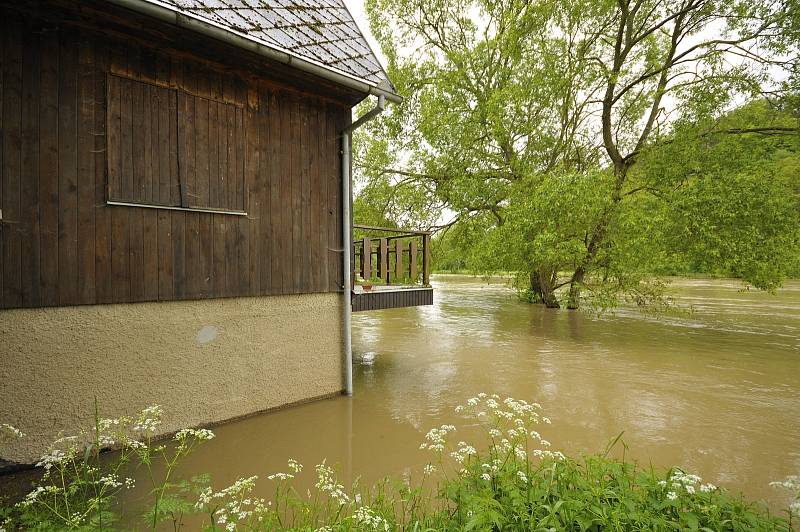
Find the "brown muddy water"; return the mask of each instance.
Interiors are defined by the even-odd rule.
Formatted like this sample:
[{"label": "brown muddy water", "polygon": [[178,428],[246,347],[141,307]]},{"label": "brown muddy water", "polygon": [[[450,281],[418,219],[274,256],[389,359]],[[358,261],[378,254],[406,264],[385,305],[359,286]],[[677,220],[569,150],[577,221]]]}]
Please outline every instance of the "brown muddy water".
[{"label": "brown muddy water", "polygon": [[[433,306],[358,313],[353,320],[355,395],[351,398],[334,398],[234,422],[215,428],[217,438],[206,444],[187,460],[179,473],[186,478],[202,472],[211,474],[215,488],[225,487],[240,477],[259,474],[262,496],[270,497],[269,473],[286,470],[286,460],[293,457],[306,465],[309,480],[315,463],[338,464],[346,482],[360,476],[364,483],[422,468],[428,456],[417,448],[428,428],[457,420],[452,408],[481,391],[540,402],[554,423],[541,431],[556,449],[569,453],[595,453],[622,431],[632,457],[660,467],[679,465],[711,482],[744,492],[750,498],[766,500],[774,509],[786,503],[786,495],[768,486],[769,481],[800,473],[800,282],[791,282],[776,295],[741,290],[738,281],[674,279],[672,289],[679,303],[695,308],[691,315],[652,317],[625,310],[601,318],[578,312],[554,311],[518,302],[507,285],[464,276],[434,276],[435,302]],[[146,491],[140,486],[124,504],[137,505]]]}]

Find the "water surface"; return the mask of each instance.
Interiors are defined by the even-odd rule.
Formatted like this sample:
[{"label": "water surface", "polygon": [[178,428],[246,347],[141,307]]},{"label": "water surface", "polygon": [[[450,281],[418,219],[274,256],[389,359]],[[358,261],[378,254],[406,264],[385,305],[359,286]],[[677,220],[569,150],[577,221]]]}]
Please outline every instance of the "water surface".
[{"label": "water surface", "polygon": [[339,465],[347,482],[359,476],[368,484],[388,474],[399,475],[425,465],[427,456],[417,448],[428,428],[456,420],[453,407],[481,391],[539,401],[554,423],[541,431],[554,447],[568,453],[593,453],[602,450],[610,439],[622,432],[631,457],[661,467],[680,464],[711,482],[744,492],[749,498],[764,499],[775,509],[786,502],[786,496],[768,486],[769,481],[800,473],[800,282],[791,282],[776,295],[742,290],[739,282],[720,280],[675,280],[672,289],[680,304],[695,308],[691,315],[652,317],[625,310],[600,318],[580,312],[550,310],[519,302],[503,283],[488,284],[481,279],[457,276],[438,276],[434,278],[435,302],[432,306],[358,313],[353,317],[355,395],[316,402],[234,422],[215,428],[217,438],[198,450],[180,471],[185,477],[208,471],[219,489],[242,476],[261,475],[262,496],[270,496],[266,474],[285,470],[286,459],[294,458],[310,466],[323,460]]}]

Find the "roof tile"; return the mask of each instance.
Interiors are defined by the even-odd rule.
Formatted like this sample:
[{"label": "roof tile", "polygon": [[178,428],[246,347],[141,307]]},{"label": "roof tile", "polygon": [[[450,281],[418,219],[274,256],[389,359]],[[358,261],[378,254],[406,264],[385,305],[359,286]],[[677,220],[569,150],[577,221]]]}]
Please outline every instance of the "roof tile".
[{"label": "roof tile", "polygon": [[146,0],[221,26],[272,47],[277,47],[335,70],[378,84],[388,80],[387,76],[346,7],[341,0]]}]

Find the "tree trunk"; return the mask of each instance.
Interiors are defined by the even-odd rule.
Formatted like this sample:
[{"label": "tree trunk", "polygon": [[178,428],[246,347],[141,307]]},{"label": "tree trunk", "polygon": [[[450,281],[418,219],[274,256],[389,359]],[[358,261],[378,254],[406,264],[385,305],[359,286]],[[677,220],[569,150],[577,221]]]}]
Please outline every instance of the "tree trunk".
[{"label": "tree trunk", "polygon": [[584,281],[586,270],[582,267],[578,267],[574,273],[570,281],[569,297],[568,298],[567,308],[571,310],[578,309],[580,305],[581,289],[581,285]]},{"label": "tree trunk", "polygon": [[572,310],[580,308],[581,286],[585,279],[587,269],[591,267],[599,251],[605,244],[605,237],[613,215],[622,199],[622,189],[624,185],[629,167],[629,163],[621,163],[614,166],[615,185],[612,195],[612,204],[600,219],[587,246],[587,251],[581,263],[571,277],[567,308]]},{"label": "tree trunk", "polygon": [[538,296],[539,301],[544,304],[547,308],[560,308],[559,302],[555,294],[552,283],[550,279],[551,275],[547,272],[538,271],[530,274],[531,291]]}]

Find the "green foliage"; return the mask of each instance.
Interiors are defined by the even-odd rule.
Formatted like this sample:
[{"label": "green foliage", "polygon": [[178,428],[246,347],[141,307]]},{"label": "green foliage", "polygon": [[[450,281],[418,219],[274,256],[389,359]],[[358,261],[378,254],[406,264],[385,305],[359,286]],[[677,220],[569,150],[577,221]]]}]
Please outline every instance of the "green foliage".
[{"label": "green foliage", "polygon": [[440,269],[519,272],[520,289],[553,306],[559,303],[607,308],[627,299],[648,307],[665,305],[661,287],[651,276],[664,272],[711,273],[737,276],[759,288],[775,289],[785,276],[798,273],[797,223],[798,37],[796,3],[707,0],[677,4],[646,0],[627,2],[598,1],[368,0],[367,7],[372,27],[389,61],[389,74],[406,99],[366,127],[356,140],[359,189],[355,216],[368,220],[443,229],[434,244],[434,265]]},{"label": "green foliage", "polygon": [[[387,479],[369,488],[340,485],[335,469],[323,462],[314,467],[315,489],[299,493],[292,485],[305,472],[302,464],[289,459],[286,471],[267,475],[275,490],[271,502],[254,495],[258,476],[243,478],[216,492],[211,488],[207,476],[185,481],[164,480],[153,489],[157,502],[145,518],[148,528],[154,529],[165,520],[178,530],[188,514],[204,516],[204,530],[283,530],[300,532],[407,531],[630,530],[702,530],[725,531],[765,530],[792,531],[794,517],[800,514],[800,477],[789,477],[773,485],[791,490],[796,497],[785,519],[771,516],[766,509],[675,467],[663,472],[641,468],[634,462],[608,457],[620,436],[600,455],[574,459],[550,449],[550,443],[538,433],[535,426],[550,424],[538,404],[482,393],[456,408],[462,426],[443,425],[428,432],[420,448],[432,454],[419,479]],[[49,455],[52,474],[17,507],[2,509],[4,529],[52,530],[57,529],[96,530],[114,528],[114,516],[106,510],[119,491],[114,486],[99,498],[93,489],[85,489],[96,465],[85,465],[91,453],[84,458]],[[176,437],[175,454],[168,457],[184,457],[191,448],[210,434],[199,431],[181,431]],[[150,444],[128,446],[145,461],[162,452],[149,450]],[[103,467],[117,472],[131,456],[123,453]],[[136,426],[153,428],[155,409],[145,411]],[[481,450],[464,441],[452,442],[461,430],[482,443]],[[64,481],[51,481],[53,476],[67,475],[71,467],[77,474]],[[114,433],[124,439],[126,429]],[[76,512],[87,510],[78,520]],[[112,485],[101,481],[92,486]]]},{"label": "green foliage", "polygon": [[[451,499],[462,503],[462,512],[473,517],[464,520],[464,529],[491,530],[740,530],[789,530],[788,523],[768,517],[763,509],[717,489],[702,493],[696,483],[683,482],[686,477],[678,468],[662,475],[650,470],[639,470],[636,464],[595,456],[580,460],[543,461],[526,474],[526,468],[511,460],[487,482],[481,479],[479,471],[471,470],[468,475],[449,487]],[[529,482],[521,480],[519,472],[523,473]]]},{"label": "green foliage", "polygon": [[[677,130],[670,143],[653,150],[644,156],[635,181],[653,192],[642,206],[660,219],[658,235],[660,246],[666,252],[662,263],[654,266],[661,271],[684,273],[701,273],[739,277],[761,289],[772,290],[779,286],[785,276],[798,274],[797,259],[800,254],[800,134],[780,135],[757,132],[758,127],[790,127],[798,121],[788,112],[773,108],[763,100],[739,108],[714,124],[692,123]],[[708,133],[714,131],[755,131],[751,133]]]}]

